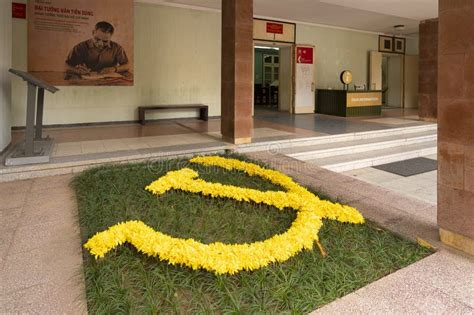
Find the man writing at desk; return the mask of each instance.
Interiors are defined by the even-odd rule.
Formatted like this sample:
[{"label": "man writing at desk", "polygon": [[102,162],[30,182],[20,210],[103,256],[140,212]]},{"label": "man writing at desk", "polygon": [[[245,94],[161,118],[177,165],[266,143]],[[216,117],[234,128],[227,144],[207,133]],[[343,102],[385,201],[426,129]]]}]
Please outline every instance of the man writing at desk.
[{"label": "man writing at desk", "polygon": [[85,41],[81,42],[73,47],[68,56],[66,62],[67,69],[66,74],[66,80],[75,77],[80,77],[98,74],[104,76],[115,74],[126,73],[129,69],[128,58],[123,48],[117,43],[110,40],[114,32],[114,27],[108,22],[103,21],[97,23],[92,33],[92,38]]}]

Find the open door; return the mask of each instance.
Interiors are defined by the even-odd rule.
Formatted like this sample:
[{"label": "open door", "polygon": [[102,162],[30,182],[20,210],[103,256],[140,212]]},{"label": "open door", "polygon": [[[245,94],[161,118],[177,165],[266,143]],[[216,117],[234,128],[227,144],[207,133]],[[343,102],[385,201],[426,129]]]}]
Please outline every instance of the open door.
[{"label": "open door", "polygon": [[370,51],[370,57],[369,88],[371,90],[382,90],[382,56],[383,56],[381,52],[374,51]]},{"label": "open door", "polygon": [[295,63],[294,74],[294,96],[293,113],[297,114],[300,113],[314,113],[315,109],[315,60],[314,56],[315,50],[313,45],[294,45],[294,52]]}]

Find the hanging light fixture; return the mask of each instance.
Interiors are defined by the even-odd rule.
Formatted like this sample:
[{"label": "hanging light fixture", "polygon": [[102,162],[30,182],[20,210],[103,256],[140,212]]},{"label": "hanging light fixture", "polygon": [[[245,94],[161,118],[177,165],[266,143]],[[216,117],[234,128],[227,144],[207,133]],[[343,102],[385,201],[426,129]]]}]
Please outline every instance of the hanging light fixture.
[{"label": "hanging light fixture", "polygon": [[398,24],[393,26],[394,32],[395,37],[397,35],[402,35],[402,31],[405,30],[405,25],[401,24]]}]

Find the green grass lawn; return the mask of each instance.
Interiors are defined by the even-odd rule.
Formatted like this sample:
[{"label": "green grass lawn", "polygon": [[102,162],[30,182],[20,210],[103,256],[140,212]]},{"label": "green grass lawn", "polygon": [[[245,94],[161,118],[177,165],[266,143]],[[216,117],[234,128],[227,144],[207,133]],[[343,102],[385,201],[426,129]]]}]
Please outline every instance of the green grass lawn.
[{"label": "green grass lawn", "polygon": [[[320,232],[321,241],[329,255],[324,259],[316,245],[312,251],[304,251],[286,262],[251,272],[242,272],[233,276],[218,276],[206,271],[194,271],[186,267],[174,266],[137,252],[134,247],[126,244],[109,253],[102,259],[96,260],[84,249],[84,263],[88,308],[90,314],[105,313],[244,313],[306,313],[430,254],[429,250],[399,238],[369,222],[363,225],[344,224],[326,220]],[[230,172],[214,167],[206,167],[189,163],[185,160],[169,160],[150,163],[101,167],[87,171],[76,177],[73,183],[77,194],[82,238],[83,244],[94,234],[122,221],[141,220],[156,230],[176,237],[191,238],[207,243],[218,241],[230,243],[251,242],[268,238],[289,228],[295,216],[294,209],[280,211],[272,207],[222,199],[212,199],[183,192],[173,191],[158,197],[144,190],[145,186],[171,170],[189,167],[199,172],[201,178],[210,181],[263,190],[281,190],[281,188],[256,177],[250,177],[241,172]]]}]

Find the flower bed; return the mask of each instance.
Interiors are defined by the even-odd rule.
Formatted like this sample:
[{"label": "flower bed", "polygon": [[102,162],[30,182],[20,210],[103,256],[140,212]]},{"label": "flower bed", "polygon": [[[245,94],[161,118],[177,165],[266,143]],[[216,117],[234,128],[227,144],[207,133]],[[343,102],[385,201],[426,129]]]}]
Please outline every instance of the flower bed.
[{"label": "flower bed", "polygon": [[[257,313],[278,314],[282,313],[305,314],[413,262],[428,255],[430,251],[398,237],[369,221],[364,224],[341,223],[334,218],[324,219],[327,206],[333,205],[311,188],[300,187],[319,198],[322,223],[317,238],[329,255],[323,257],[317,247],[302,250],[286,261],[270,263],[264,268],[249,270],[244,269],[234,274],[212,272],[200,267],[194,270],[181,264],[173,265],[168,261],[139,252],[134,245],[126,242],[105,253],[103,259],[97,259],[85,248],[83,254],[84,274],[89,314],[155,314],[234,313],[253,314]],[[98,233],[102,233],[120,222],[141,221],[154,230],[173,238],[192,239],[205,245],[216,243],[231,244],[249,244],[258,243],[286,233],[293,226],[300,212],[288,207],[282,209],[262,203],[222,197],[214,198],[173,188],[158,195],[143,189],[169,173],[187,168],[200,175],[192,180],[225,186],[245,188],[270,195],[277,192],[289,194],[289,186],[277,184],[252,172],[262,169],[266,175],[277,174],[264,165],[240,155],[227,155],[225,159],[214,159],[215,163],[225,160],[226,168],[191,162],[187,159],[174,159],[143,163],[104,166],[88,170],[75,177],[74,186],[77,197],[82,242],[86,243]],[[253,171],[243,172],[239,162],[260,165]]]},{"label": "flower bed", "polygon": [[193,239],[176,238],[154,230],[141,221],[130,221],[117,224],[105,231],[97,234],[84,245],[96,258],[102,257],[112,249],[126,242],[131,243],[141,252],[165,260],[174,265],[178,264],[197,269],[201,268],[220,274],[234,274],[242,270],[255,270],[266,266],[271,263],[286,261],[304,249],[312,249],[315,242],[319,244],[318,233],[322,225],[322,218],[357,224],[365,223],[362,216],[355,208],[328,201],[323,201],[303,187],[294,182],[291,178],[279,172],[263,168],[255,164],[217,156],[195,157],[190,162],[207,166],[215,166],[230,170],[240,170],[251,176],[258,176],[282,187],[288,191],[262,191],[217,183],[211,183],[198,178],[199,174],[188,167],[177,171],[171,171],[145,188],[156,195],[161,195],[172,189],[195,193],[214,198],[228,198],[246,202],[261,203],[281,209],[291,208],[297,211],[297,216],[292,225],[287,231],[263,241],[246,244],[226,244],[219,242],[204,244]]}]

